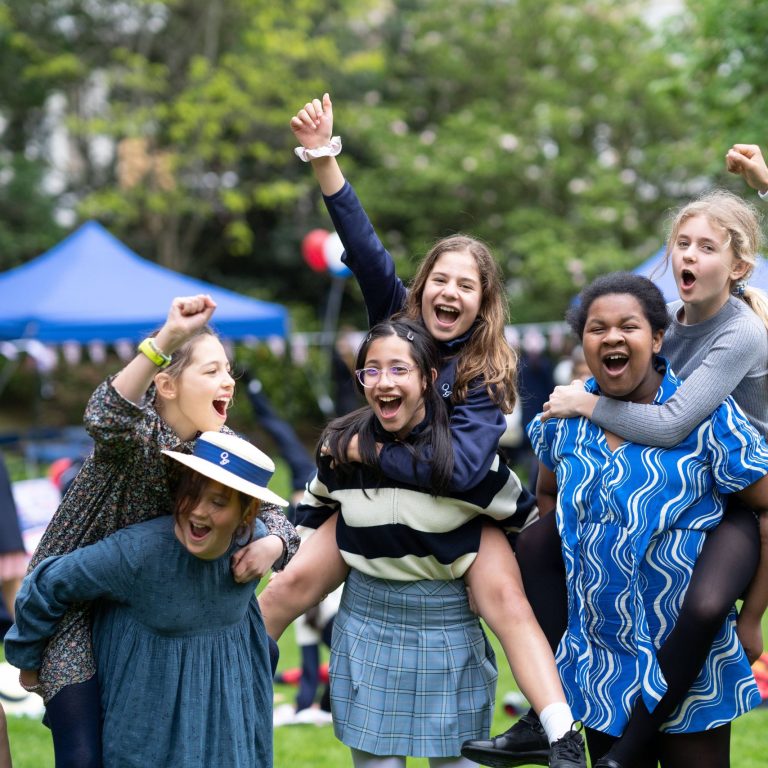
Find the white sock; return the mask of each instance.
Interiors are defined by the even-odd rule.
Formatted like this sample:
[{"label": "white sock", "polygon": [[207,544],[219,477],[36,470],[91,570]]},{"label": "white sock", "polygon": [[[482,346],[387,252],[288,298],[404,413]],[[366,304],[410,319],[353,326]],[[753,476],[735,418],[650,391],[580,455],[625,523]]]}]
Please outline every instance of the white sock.
[{"label": "white sock", "polygon": [[399,756],[377,756],[351,747],[352,759],[354,768],[405,768],[406,764],[406,758]]},{"label": "white sock", "polygon": [[571,729],[574,719],[570,708],[568,704],[564,702],[555,702],[545,707],[539,714],[539,718],[548,740],[551,744],[566,734]]}]

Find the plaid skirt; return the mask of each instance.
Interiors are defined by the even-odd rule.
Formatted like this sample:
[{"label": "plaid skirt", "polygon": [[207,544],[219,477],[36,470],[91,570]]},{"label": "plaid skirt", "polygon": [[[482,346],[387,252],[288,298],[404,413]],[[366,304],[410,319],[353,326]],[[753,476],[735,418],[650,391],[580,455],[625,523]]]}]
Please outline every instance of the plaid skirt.
[{"label": "plaid skirt", "polygon": [[463,580],[405,582],[376,579],[353,569],[347,578],[334,626],[330,667],[331,699],[335,735],[347,746],[380,756],[459,757],[461,744],[468,739],[488,738],[493,714],[497,673],[494,653],[476,617],[470,610]]}]

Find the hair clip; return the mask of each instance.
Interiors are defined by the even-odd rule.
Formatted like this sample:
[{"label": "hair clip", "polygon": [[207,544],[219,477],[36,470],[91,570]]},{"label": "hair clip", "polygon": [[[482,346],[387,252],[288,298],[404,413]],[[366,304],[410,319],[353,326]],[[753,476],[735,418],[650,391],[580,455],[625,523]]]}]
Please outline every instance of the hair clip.
[{"label": "hair clip", "polygon": [[409,330],[406,335],[406,339],[410,341],[414,341],[415,336],[414,336],[413,332]]},{"label": "hair clip", "polygon": [[373,336],[372,332],[369,332],[367,336],[366,335],[365,343],[369,343],[371,341]]}]

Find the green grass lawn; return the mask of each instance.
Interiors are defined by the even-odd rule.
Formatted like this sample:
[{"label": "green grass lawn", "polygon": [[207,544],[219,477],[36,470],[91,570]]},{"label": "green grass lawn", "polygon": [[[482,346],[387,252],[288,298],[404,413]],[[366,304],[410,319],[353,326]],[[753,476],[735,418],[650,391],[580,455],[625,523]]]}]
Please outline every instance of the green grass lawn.
[{"label": "green grass lawn", "polygon": [[[332,728],[306,725],[276,728],[274,738],[276,768],[336,768],[352,765],[347,748],[335,739]],[[9,729],[14,768],[53,768],[54,764],[49,731],[37,721],[26,718],[10,717]],[[768,744],[765,735],[768,730],[768,707],[762,707],[737,720],[733,727],[732,750],[732,765],[739,768],[764,768],[768,759]],[[502,702],[504,694],[514,689],[515,684],[493,637],[500,669],[496,712],[492,732],[497,733],[509,727],[513,721],[504,713]],[[280,669],[298,666],[298,654],[290,628],[281,641]],[[294,701],[296,690],[293,686],[276,685],[276,697],[283,701]],[[428,762],[424,759],[412,759],[408,764],[414,768],[427,768]],[[768,621],[763,621],[768,631]]]},{"label": "green grass lawn", "polygon": [[[348,749],[335,739],[332,728],[306,725],[277,728],[274,736],[275,768],[338,768],[351,765]],[[14,768],[54,768],[54,763],[49,731],[38,721],[27,718],[9,717],[9,731]],[[768,731],[768,706],[754,711],[735,721],[732,734],[732,765],[736,768],[763,768],[768,762],[768,742],[764,734]],[[501,732],[510,726],[513,720],[505,714],[502,703],[504,695],[516,687],[495,638],[491,636],[500,666],[496,712],[493,724],[493,733]],[[298,666],[298,651],[293,638],[293,633],[290,628],[280,642],[281,652],[280,669]],[[275,481],[270,487],[283,496],[290,493],[286,466],[278,459]],[[275,689],[276,699],[293,702],[296,692],[294,687],[277,685]],[[410,768],[428,768],[427,759],[412,759],[409,763]],[[768,618],[763,620],[764,632],[768,637]],[[149,700],[147,706],[153,706]]]}]

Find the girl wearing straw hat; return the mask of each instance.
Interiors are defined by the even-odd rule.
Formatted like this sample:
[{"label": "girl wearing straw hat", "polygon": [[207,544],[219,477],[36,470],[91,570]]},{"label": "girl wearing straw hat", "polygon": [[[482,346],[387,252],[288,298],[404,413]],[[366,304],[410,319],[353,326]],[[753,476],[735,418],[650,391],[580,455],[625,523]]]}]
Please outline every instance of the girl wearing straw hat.
[{"label": "girl wearing straw hat", "polygon": [[6,637],[6,658],[22,670],[38,670],[44,645],[69,607],[82,601],[95,601],[93,639],[101,696],[104,766],[215,766],[238,768],[272,765],[272,688],[265,627],[248,616],[255,582],[236,583],[229,564],[234,553],[251,539],[261,501],[284,506],[288,503],[267,488],[275,464],[255,446],[233,435],[206,431],[197,439],[192,455],[164,449],[163,453],[183,468],[173,516],[164,515],[125,528],[101,541],[62,556],[46,558],[24,581],[16,603],[16,622]]}]

